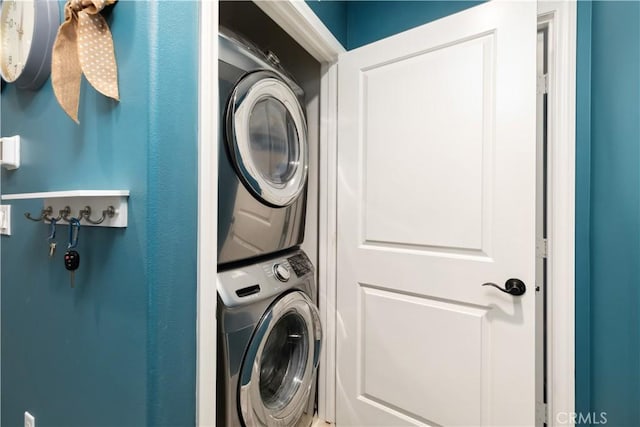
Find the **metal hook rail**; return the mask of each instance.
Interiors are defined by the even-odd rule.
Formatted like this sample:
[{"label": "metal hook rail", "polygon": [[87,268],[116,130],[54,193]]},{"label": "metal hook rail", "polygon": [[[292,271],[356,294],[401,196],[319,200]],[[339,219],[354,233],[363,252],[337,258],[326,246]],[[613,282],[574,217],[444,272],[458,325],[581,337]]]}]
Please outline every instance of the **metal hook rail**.
[{"label": "metal hook rail", "polygon": [[[68,206],[58,211],[58,216],[54,218],[53,216],[53,208],[49,206],[40,211],[40,217],[33,217],[28,211],[24,214],[27,219],[36,222],[52,221],[57,222],[64,221],[70,224],[73,218],[72,216],[71,208]],[[90,206],[86,206],[80,210],[77,219],[95,225],[100,224],[105,221],[106,218],[113,218],[116,214],[115,206],[108,206],[106,209],[102,210],[102,216],[97,219],[91,219],[92,209]]]}]

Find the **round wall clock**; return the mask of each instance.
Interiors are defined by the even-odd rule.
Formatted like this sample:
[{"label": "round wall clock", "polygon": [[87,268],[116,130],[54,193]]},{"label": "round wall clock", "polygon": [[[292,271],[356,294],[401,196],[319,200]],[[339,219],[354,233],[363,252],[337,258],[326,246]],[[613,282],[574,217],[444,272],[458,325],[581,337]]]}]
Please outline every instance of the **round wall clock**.
[{"label": "round wall clock", "polygon": [[51,51],[60,21],[59,12],[59,6],[57,0],[3,0],[0,15],[0,76],[8,83],[14,83],[18,88],[35,90],[42,86],[50,74],[51,66]]}]

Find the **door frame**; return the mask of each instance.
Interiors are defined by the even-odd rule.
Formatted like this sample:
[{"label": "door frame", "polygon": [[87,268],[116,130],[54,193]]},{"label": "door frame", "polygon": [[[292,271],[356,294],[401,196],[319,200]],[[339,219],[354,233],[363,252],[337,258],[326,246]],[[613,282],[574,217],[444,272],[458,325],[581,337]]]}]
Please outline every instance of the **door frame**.
[{"label": "door frame", "polygon": [[548,84],[548,181],[549,185],[548,206],[549,233],[547,250],[549,263],[547,296],[548,300],[547,323],[547,347],[549,400],[547,404],[547,425],[559,425],[558,412],[575,412],[575,140],[577,3],[573,1],[539,1],[538,6],[539,21],[548,24],[549,37],[548,41],[550,78]]},{"label": "door frame", "polygon": [[[539,1],[537,14],[549,23],[550,33],[549,42],[553,77],[549,80],[549,185],[549,208],[550,228],[548,252],[551,258],[547,339],[549,367],[548,374],[549,393],[548,414],[575,411],[575,321],[574,317],[575,215],[575,123],[576,35],[577,3],[572,1]],[[319,419],[335,422],[336,374],[336,328],[337,144],[337,61],[344,48],[305,2],[254,0],[255,4],[280,26],[321,64],[321,84],[319,179],[324,185],[319,187],[318,283],[321,320],[324,328],[325,342],[321,360],[318,403]],[[215,287],[217,258],[217,151],[212,143],[218,135],[217,48],[218,5],[216,0],[200,0],[200,58],[199,75],[198,262],[196,420],[198,426],[216,426],[216,316],[217,296]],[[549,425],[559,424],[555,416],[547,416]]]},{"label": "door frame", "polygon": [[218,164],[218,153],[217,144],[211,144],[218,138],[218,45],[217,41],[218,25],[218,0],[201,0],[199,22],[199,68],[198,101],[199,105],[198,128],[198,177],[197,302],[196,337],[196,426],[216,427],[216,408],[217,328],[216,318],[217,302],[217,224],[218,202],[217,192]]}]

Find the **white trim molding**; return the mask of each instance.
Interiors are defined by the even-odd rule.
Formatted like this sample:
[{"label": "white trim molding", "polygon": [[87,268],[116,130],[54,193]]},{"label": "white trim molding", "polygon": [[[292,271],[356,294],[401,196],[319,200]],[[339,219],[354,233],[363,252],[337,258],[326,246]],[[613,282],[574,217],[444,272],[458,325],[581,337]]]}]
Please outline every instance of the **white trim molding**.
[{"label": "white trim molding", "polygon": [[337,202],[337,64],[323,64],[321,74],[320,149],[320,171],[319,182],[324,184],[319,187],[319,255],[318,260],[319,308],[325,337],[318,382],[319,386],[318,415],[321,420],[335,423],[336,359],[336,279]]},{"label": "white trim molding", "polygon": [[345,49],[304,1],[260,0],[254,0],[255,4],[285,31],[311,55],[321,63],[332,63],[336,62],[340,53],[345,52]]},{"label": "white trim molding", "polygon": [[199,96],[198,175],[198,224],[197,299],[196,423],[199,426],[216,427],[216,346],[217,326],[216,322],[217,292],[216,282],[217,276],[217,191],[218,162],[217,157],[217,144],[211,144],[218,139],[218,67],[217,60],[218,36],[218,2],[214,0],[201,0],[200,7]]},{"label": "white trim molding", "polygon": [[576,100],[576,51],[577,1],[542,1],[538,3],[538,15],[549,25],[549,65],[548,110],[549,124],[548,128],[549,148],[548,156],[549,208],[549,242],[547,338],[547,357],[549,364],[547,383],[549,392],[548,411],[548,426],[561,425],[556,414],[575,412],[575,122]]}]

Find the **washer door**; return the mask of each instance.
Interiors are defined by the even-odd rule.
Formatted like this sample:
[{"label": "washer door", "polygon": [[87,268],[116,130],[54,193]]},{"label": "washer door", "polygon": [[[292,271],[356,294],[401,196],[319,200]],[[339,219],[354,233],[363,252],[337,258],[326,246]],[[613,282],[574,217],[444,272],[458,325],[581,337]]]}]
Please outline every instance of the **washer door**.
[{"label": "washer door", "polygon": [[296,96],[289,86],[273,72],[259,71],[247,75],[237,84],[230,98],[226,116],[226,130],[229,153],[240,177],[244,184],[253,195],[266,204],[277,207],[287,206],[294,202],[303,190],[306,183],[308,164],[307,132],[304,114]]},{"label": "washer door", "polygon": [[285,295],[275,302],[265,314],[257,328],[251,341],[242,366],[239,390],[239,404],[242,417],[246,426],[289,427],[295,425],[309,405],[309,398],[319,360],[322,332],[318,310],[307,296],[301,292],[297,291]]}]

